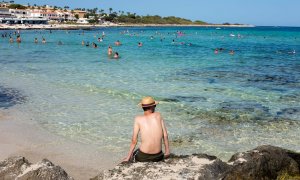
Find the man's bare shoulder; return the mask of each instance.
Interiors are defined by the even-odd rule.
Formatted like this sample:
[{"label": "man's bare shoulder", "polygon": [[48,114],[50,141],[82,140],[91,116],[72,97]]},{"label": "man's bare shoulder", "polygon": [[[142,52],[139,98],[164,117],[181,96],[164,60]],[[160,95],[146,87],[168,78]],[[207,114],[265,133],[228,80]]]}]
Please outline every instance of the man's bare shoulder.
[{"label": "man's bare shoulder", "polygon": [[159,112],[155,112],[153,113],[156,117],[161,118],[161,113]]},{"label": "man's bare shoulder", "polygon": [[144,115],[138,115],[135,117],[135,121],[139,121],[145,118]]}]

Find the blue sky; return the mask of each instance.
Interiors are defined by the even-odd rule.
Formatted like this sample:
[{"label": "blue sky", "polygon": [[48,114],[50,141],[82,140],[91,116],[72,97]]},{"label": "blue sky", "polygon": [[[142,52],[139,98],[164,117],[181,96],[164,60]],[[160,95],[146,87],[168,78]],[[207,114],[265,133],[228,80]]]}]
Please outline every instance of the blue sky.
[{"label": "blue sky", "polygon": [[80,7],[85,8],[93,8],[95,7],[106,10],[110,7],[117,11],[120,10],[128,12],[136,13],[140,15],[145,15],[176,16],[194,20],[202,20],[211,23],[224,23],[224,22],[249,24],[265,26],[300,26],[300,0],[213,0],[215,1],[209,0],[83,0],[15,0],[15,3],[26,4],[28,3],[42,5],[47,4],[61,6],[69,6],[72,8]]}]

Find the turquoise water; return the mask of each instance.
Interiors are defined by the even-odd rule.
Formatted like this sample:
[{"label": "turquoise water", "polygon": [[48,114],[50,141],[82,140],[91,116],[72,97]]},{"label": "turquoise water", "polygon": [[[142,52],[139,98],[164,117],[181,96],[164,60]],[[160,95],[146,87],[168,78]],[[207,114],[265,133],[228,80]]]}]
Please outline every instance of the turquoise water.
[{"label": "turquoise water", "polygon": [[[141,110],[137,105],[142,97],[149,95],[160,101],[158,109],[163,115],[168,128],[172,151],[180,154],[205,153],[217,155],[226,159],[235,152],[250,149],[262,144],[270,144],[300,151],[300,141],[299,137],[300,121],[300,28],[267,27],[245,28],[214,28],[184,27],[162,28],[155,28],[104,28],[87,31],[78,30],[72,31],[51,31],[46,30],[30,31],[21,31],[22,44],[10,43],[8,38],[0,38],[0,103],[5,104],[0,107],[8,109],[12,106],[21,110],[48,131],[85,144],[98,145],[100,149],[114,153],[122,153],[127,152],[132,132],[133,117],[137,114],[142,114]],[[106,53],[109,45],[120,54],[120,59],[116,60],[109,58]],[[97,49],[80,45],[82,41],[99,44]],[[97,42],[97,38],[101,36],[105,32],[104,42]],[[122,46],[114,46],[115,40],[121,40]],[[42,36],[46,38],[47,44],[40,43]],[[217,54],[213,53],[216,48],[224,48]],[[14,32],[0,30],[0,34]],[[36,36],[39,41],[38,45],[33,42]],[[235,50],[234,56],[229,54],[229,50]],[[138,42],[142,42],[144,47],[138,47]],[[178,35],[176,31],[182,31],[184,35]],[[62,41],[63,45],[58,45],[58,41]]]}]

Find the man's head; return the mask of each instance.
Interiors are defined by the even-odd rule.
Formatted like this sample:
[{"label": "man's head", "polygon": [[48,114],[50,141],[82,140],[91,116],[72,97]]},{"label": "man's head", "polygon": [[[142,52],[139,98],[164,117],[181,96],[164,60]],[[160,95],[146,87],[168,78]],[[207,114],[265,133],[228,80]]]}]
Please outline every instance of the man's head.
[{"label": "man's head", "polygon": [[147,96],[149,97],[144,97],[141,101],[139,105],[143,108],[144,111],[152,110],[150,111],[154,112],[155,108],[158,103],[158,102],[153,99],[154,98]]}]

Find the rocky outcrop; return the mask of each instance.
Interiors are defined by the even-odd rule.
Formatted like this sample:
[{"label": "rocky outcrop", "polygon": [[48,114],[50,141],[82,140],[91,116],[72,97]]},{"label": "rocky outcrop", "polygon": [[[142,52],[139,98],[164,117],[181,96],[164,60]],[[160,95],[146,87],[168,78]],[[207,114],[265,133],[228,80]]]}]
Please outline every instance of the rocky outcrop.
[{"label": "rocky outcrop", "polygon": [[238,179],[242,180],[255,179],[262,179],[266,180],[279,179],[285,179],[285,177],[290,177],[287,179],[300,179],[300,154],[283,149],[278,147],[268,146],[260,146],[250,151],[242,153],[238,153],[232,156],[228,163],[232,165],[231,170],[225,175],[224,179],[229,180],[234,180]]},{"label": "rocky outcrop", "polygon": [[291,179],[300,180],[300,154],[277,147],[269,146],[261,146],[250,151],[242,153],[238,153],[232,156],[228,163],[223,162],[216,157],[203,154],[184,156],[173,156],[163,162],[151,163],[143,163],[121,164],[114,168],[115,169],[105,171],[90,180],[119,179],[134,179],[138,180],[147,179],[194,179],[213,180],[217,179],[232,180],[259,180],[261,179],[266,180],[279,179],[286,180]]},{"label": "rocky outcrop", "polygon": [[[271,146],[260,146],[250,151],[241,153],[237,153],[230,158],[229,162],[224,162],[214,156],[210,156],[205,154],[197,154],[186,156],[179,156],[171,155],[170,158],[162,162],[134,163],[120,164],[113,169],[104,171],[90,180],[113,180],[126,179],[130,180],[163,179],[188,179],[211,180],[221,179],[224,180],[271,180],[275,179],[282,180],[300,180],[300,153],[294,152],[277,147]],[[68,180],[73,179],[60,167],[53,164],[49,160],[45,159],[35,164],[32,164],[23,157],[12,157],[0,162],[0,180]]]},{"label": "rocky outcrop", "polygon": [[0,162],[0,180],[43,180],[52,180],[56,179],[63,180],[71,180],[74,178],[69,177],[67,173],[60,167],[55,165],[49,161],[50,160],[45,159],[40,162],[33,164],[29,163],[28,160],[23,157],[18,156],[20,157],[12,157]]},{"label": "rocky outcrop", "polygon": [[201,155],[179,156],[172,155],[169,159],[167,159],[163,162],[131,163],[133,164],[121,164],[116,167],[112,170],[105,171],[99,175],[90,180],[117,179],[139,180],[144,179],[206,179],[217,179],[221,178],[224,172],[228,170],[230,166],[220,160],[214,156],[210,156],[203,154]]}]

